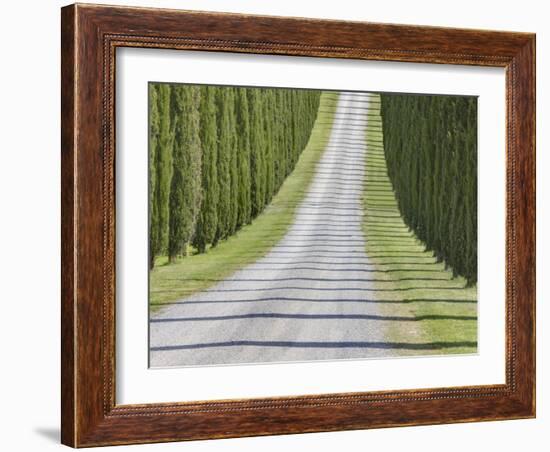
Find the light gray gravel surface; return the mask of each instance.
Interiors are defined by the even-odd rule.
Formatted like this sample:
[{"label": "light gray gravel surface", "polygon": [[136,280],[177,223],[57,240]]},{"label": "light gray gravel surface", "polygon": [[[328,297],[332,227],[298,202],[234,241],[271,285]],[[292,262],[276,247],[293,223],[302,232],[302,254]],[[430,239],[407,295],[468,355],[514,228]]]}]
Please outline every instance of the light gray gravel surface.
[{"label": "light gray gravel surface", "polygon": [[342,93],[339,98],[329,143],[316,168],[315,176],[287,234],[266,256],[206,290],[176,302],[157,313],[150,319],[150,363],[151,367],[213,365],[220,364],[349,359],[385,356],[396,354],[387,346],[385,324],[376,304],[368,301],[373,298],[372,266],[365,252],[365,241],[361,227],[364,160],[367,149],[364,130],[368,120],[367,110],[370,100],[379,101],[379,96],[366,93]]}]

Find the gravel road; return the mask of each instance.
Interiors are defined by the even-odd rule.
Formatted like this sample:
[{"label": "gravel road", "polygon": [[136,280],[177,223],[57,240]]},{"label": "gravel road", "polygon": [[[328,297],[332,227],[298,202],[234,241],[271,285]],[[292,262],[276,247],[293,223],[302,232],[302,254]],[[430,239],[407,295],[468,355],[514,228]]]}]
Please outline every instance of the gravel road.
[{"label": "gravel road", "polygon": [[387,344],[385,324],[376,304],[367,301],[373,297],[372,269],[365,251],[365,241],[361,227],[364,162],[367,147],[364,130],[368,120],[367,109],[371,100],[378,101],[379,96],[366,93],[342,93],[339,98],[331,135],[327,147],[316,168],[316,174],[287,234],[265,257],[237,272],[231,277],[202,292],[178,301],[155,314],[150,320],[150,366],[157,367],[368,358],[396,354]]}]

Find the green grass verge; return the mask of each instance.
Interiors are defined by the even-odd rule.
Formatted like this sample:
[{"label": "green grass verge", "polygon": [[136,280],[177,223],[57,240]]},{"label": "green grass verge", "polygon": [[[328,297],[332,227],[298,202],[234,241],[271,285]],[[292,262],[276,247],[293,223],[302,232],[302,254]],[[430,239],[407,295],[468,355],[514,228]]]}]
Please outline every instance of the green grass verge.
[{"label": "green grass verge", "polygon": [[[452,278],[452,272],[444,268],[444,264],[436,261],[431,252],[425,251],[425,246],[403,222],[387,171],[383,148],[380,143],[383,138],[382,128],[369,126],[367,130],[367,142],[371,143],[366,159],[365,191],[363,201],[365,212],[363,227],[367,241],[366,250],[376,268],[376,298],[385,303],[380,303],[384,315],[395,316],[403,320],[388,322],[390,339],[397,342],[431,343],[434,348],[421,354],[475,353],[477,349],[477,290],[476,286],[467,288],[465,278]],[[403,354],[419,354],[415,352],[403,352]],[[371,114],[380,114],[375,110]]]},{"label": "green grass verge", "polygon": [[318,115],[308,143],[301,155],[293,171],[284,182],[272,201],[252,223],[242,228],[234,235],[203,254],[195,254],[180,259],[169,265],[166,257],[159,257],[154,268],[150,273],[150,292],[149,297],[151,310],[155,310],[166,304],[205,289],[245,266],[254,262],[265,255],[285,234],[292,223],[296,209],[305,195],[314,174],[314,167],[322,155],[330,135],[333,116],[337,102],[338,93],[324,92],[321,97]]}]

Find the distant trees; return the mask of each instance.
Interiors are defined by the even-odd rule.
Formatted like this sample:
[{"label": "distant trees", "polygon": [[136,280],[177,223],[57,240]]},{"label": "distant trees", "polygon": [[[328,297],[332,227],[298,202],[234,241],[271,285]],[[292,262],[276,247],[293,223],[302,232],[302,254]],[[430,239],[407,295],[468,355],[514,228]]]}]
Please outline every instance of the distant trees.
[{"label": "distant trees", "polygon": [[167,254],[171,262],[179,255],[185,255],[190,244],[199,253],[205,253],[208,248],[227,238],[258,215],[270,201],[294,166],[306,144],[317,115],[320,91],[305,90],[174,85],[155,83],[149,85],[149,206],[150,268],[154,267],[155,257]]},{"label": "distant trees", "polygon": [[382,94],[381,99],[381,110],[384,138],[384,148],[389,176],[393,185],[401,213],[406,223],[425,244],[427,249],[433,251],[438,260],[451,267],[455,276],[463,275],[469,284],[477,283],[477,100],[473,97],[398,95]]}]

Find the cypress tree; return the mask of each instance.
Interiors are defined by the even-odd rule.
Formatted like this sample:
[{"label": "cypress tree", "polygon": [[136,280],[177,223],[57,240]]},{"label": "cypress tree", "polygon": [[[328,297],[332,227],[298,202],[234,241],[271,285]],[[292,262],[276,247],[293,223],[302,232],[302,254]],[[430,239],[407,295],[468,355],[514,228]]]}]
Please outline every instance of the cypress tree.
[{"label": "cypress tree", "polygon": [[236,101],[235,106],[237,130],[237,156],[238,178],[238,191],[237,202],[238,206],[237,227],[250,223],[251,219],[251,187],[250,164],[250,118],[247,88],[238,88],[236,91]]},{"label": "cypress tree", "polygon": [[199,134],[199,88],[195,86],[188,86],[180,85],[172,87],[172,115],[174,127],[173,166],[170,195],[170,227],[168,253],[171,262],[180,254],[187,255],[187,246],[192,237],[194,231],[201,198],[201,150]]},{"label": "cypress tree", "polygon": [[279,107],[277,115],[277,119],[279,126],[280,140],[279,138],[281,148],[279,152],[281,162],[280,167],[280,177],[281,183],[293,169],[291,156],[292,150],[292,106],[290,96],[290,90],[285,90],[280,93]]},{"label": "cypress tree", "polygon": [[466,115],[467,119],[466,132],[466,146],[467,174],[464,182],[467,190],[465,200],[467,216],[466,221],[466,242],[468,245],[466,249],[467,253],[465,265],[468,271],[466,275],[469,284],[474,284],[477,280],[477,211],[477,137],[475,124],[477,116],[477,103],[475,98],[467,98]]},{"label": "cypress tree", "polygon": [[211,244],[214,240],[217,229],[217,222],[219,195],[218,172],[217,164],[218,154],[218,139],[216,105],[216,88],[208,86],[202,86],[200,98],[200,123],[199,130],[202,153],[202,163],[201,176],[202,194],[195,233],[193,239],[193,245],[199,253],[205,253],[208,244]]},{"label": "cypress tree", "polygon": [[216,232],[213,243],[213,247],[217,244],[219,240],[224,239],[229,235],[230,227],[231,203],[231,161],[233,150],[234,133],[231,129],[231,121],[230,117],[232,108],[230,92],[228,88],[221,87],[217,89],[216,103],[217,113],[218,145],[217,166],[218,170],[219,196],[217,213],[218,219]]},{"label": "cypress tree", "polygon": [[275,97],[273,119],[274,117],[274,127],[275,157],[274,168],[276,186],[280,188],[285,176],[284,170],[286,162],[285,159],[286,156],[284,138],[283,118],[285,114],[282,103],[283,97],[283,90],[275,90]]},{"label": "cypress tree", "polygon": [[250,120],[250,162],[251,184],[251,214],[254,219],[262,210],[264,196],[263,189],[263,173],[264,165],[263,161],[264,147],[264,139],[262,121],[262,115],[263,111],[261,94],[259,89],[250,89],[248,93]]},{"label": "cypress tree", "polygon": [[228,225],[227,236],[234,234],[237,228],[239,207],[238,203],[239,199],[239,178],[237,138],[236,109],[236,92],[235,88],[229,87],[226,94],[227,112],[228,149],[229,153],[230,193],[229,202]]},{"label": "cypress tree", "polygon": [[297,95],[296,90],[291,90],[290,94],[291,98],[291,106],[292,104],[291,112],[292,112],[291,116],[292,120],[291,124],[292,136],[291,161],[291,171],[295,164],[297,157],[297,150],[300,146],[299,137],[298,124],[299,112],[299,108],[297,100]]},{"label": "cypress tree", "polygon": [[[441,249],[443,241],[441,223],[444,208],[441,195],[443,191],[443,180],[444,176],[443,172],[445,167],[443,147],[444,133],[440,126],[433,132],[434,158],[433,192],[431,195],[433,199],[432,203],[433,207],[432,229],[433,239],[432,248],[438,262],[442,261],[442,256]],[[441,96],[433,96],[432,103],[432,110],[431,121],[437,124],[442,122],[440,103]]]},{"label": "cypress tree", "polygon": [[152,210],[152,215],[151,222],[152,228],[150,256],[150,267],[153,267],[155,257],[167,251],[168,242],[169,220],[169,198],[172,173],[172,157],[173,135],[170,118],[170,95],[171,89],[169,85],[165,84],[159,84],[155,86],[157,91],[158,125],[158,140],[156,140],[155,162],[153,167],[155,171],[153,197],[152,201],[155,206]]},{"label": "cypress tree", "polygon": [[272,89],[266,89],[263,93],[264,100],[262,117],[263,121],[265,142],[264,153],[264,197],[263,202],[264,206],[270,202],[274,192],[274,153],[273,149],[274,145],[273,140],[273,127],[272,108],[273,102]]},{"label": "cypress tree", "polygon": [[156,255],[158,253],[159,227],[158,221],[159,217],[158,212],[158,206],[156,202],[157,168],[156,162],[159,144],[160,124],[157,89],[154,84],[149,84],[148,88],[149,96],[149,190],[149,269],[153,268]]}]

